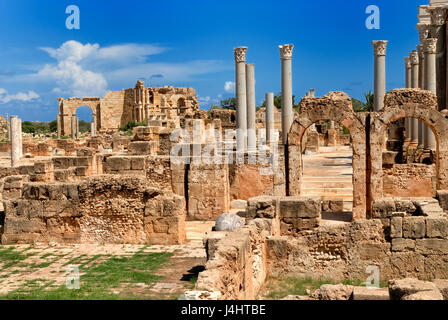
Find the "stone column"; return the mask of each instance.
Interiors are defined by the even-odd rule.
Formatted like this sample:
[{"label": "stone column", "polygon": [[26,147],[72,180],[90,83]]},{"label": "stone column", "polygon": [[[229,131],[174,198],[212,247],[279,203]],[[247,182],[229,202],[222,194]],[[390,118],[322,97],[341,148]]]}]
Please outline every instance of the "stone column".
[{"label": "stone column", "polygon": [[236,77],[235,78],[236,101],[236,105],[237,127],[236,125],[237,130],[236,134],[237,152],[243,152],[246,150],[247,142],[246,136],[247,134],[247,111],[246,88],[246,67],[245,67],[247,47],[238,47],[234,49]]},{"label": "stone column", "polygon": [[59,114],[57,117],[57,139],[60,139],[61,137],[61,117]]},{"label": "stone column", "polygon": [[273,130],[274,130],[274,107],[275,109],[274,102],[274,94],[272,93],[266,93],[266,99],[265,97],[266,103],[266,143],[269,144],[271,143]]},{"label": "stone column", "polygon": [[145,117],[148,121],[149,117],[149,105],[148,103],[145,107]]},{"label": "stone column", "polygon": [[[423,89],[424,89],[424,60],[423,45],[418,45],[417,48],[417,52],[419,60],[418,84],[418,88]],[[419,121],[418,122],[418,148],[422,149],[423,147],[424,149],[424,144],[425,126],[423,122]]]},{"label": "stone column", "polygon": [[95,137],[96,135],[96,128],[95,123],[93,120],[90,124],[91,128],[91,137]]},{"label": "stone column", "polygon": [[311,97],[315,97],[315,89],[310,89],[310,91],[309,92]]},{"label": "stone column", "polygon": [[18,118],[18,122],[19,122],[18,126],[19,136],[19,153],[19,157],[22,158],[23,156],[23,142],[22,125],[22,119]]},{"label": "stone column", "polygon": [[289,131],[291,127],[293,120],[293,111],[292,88],[292,54],[294,46],[295,45],[289,44],[279,46],[281,58],[282,70],[282,105],[281,109],[282,115],[282,143],[287,145],[287,140]]},{"label": "stone column", "polygon": [[437,98],[439,106],[439,110],[442,110],[446,108],[447,86],[446,80],[447,74],[446,65],[445,46],[446,28],[444,27],[445,23],[445,17],[447,6],[429,6],[427,10],[431,17],[430,38],[437,39],[436,58],[436,70],[440,70],[436,75],[436,90]]},{"label": "stone column", "polygon": [[[414,50],[413,50],[410,55],[411,69],[411,87],[414,88],[418,88],[419,70],[419,64],[418,53]],[[420,122],[416,119],[411,119],[411,142],[414,144],[418,145],[418,122]]]},{"label": "stone column", "polygon": [[144,120],[143,115],[143,107],[140,103],[139,108],[139,116],[140,120],[139,120],[140,122]]},{"label": "stone column", "polygon": [[80,135],[79,128],[79,118],[77,117],[75,117],[76,121],[76,139],[79,139]]},{"label": "stone column", "polygon": [[[425,56],[425,89],[431,91],[436,94],[437,89],[436,66],[436,62],[437,42],[438,40],[434,38],[428,38],[430,39],[425,39],[423,43]],[[425,126],[425,140],[424,145],[426,149],[436,150],[436,139],[434,134],[431,129],[427,126]]]},{"label": "stone column", "polygon": [[74,140],[76,136],[75,137],[76,133],[76,128],[75,130],[76,122],[76,117],[77,116],[73,115],[71,117],[71,138]]},{"label": "stone column", "polygon": [[372,41],[374,48],[374,111],[378,112],[382,110],[384,106],[384,99],[386,91],[386,62],[385,58],[386,54],[386,49],[388,41],[381,41]]},{"label": "stone column", "polygon": [[[409,56],[404,58],[405,62],[405,82],[406,88],[411,88],[411,65]],[[411,140],[411,119],[407,118],[405,119],[406,137],[405,141],[408,142]]]},{"label": "stone column", "polygon": [[256,113],[255,90],[255,85],[254,64],[246,64],[246,86],[247,92],[246,90],[247,108],[247,143],[248,151],[256,151],[256,144],[257,140],[256,133]]},{"label": "stone column", "polygon": [[10,123],[11,131],[11,167],[17,167],[21,156],[21,151],[22,147],[21,138],[22,132],[21,127],[21,123],[20,119],[16,116],[11,116],[11,125]]}]

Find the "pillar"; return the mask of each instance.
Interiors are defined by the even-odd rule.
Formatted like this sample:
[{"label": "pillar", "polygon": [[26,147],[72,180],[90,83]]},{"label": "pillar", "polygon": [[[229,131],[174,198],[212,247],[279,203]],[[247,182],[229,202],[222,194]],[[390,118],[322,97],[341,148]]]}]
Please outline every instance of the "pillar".
[{"label": "pillar", "polygon": [[[425,88],[424,81],[424,58],[423,45],[421,44],[417,46],[417,50],[419,61],[418,83],[418,88],[423,89]],[[422,121],[418,121],[418,148],[421,148],[420,149],[424,148],[425,134],[425,125]]]},{"label": "pillar", "polygon": [[149,120],[149,105],[148,103],[145,107],[145,119]]},{"label": "pillar", "polygon": [[91,137],[95,137],[96,135],[96,128],[95,123],[93,120],[90,124],[91,128]]},{"label": "pillar", "polygon": [[76,121],[76,139],[79,139],[80,135],[79,128],[79,118],[77,117],[75,117]]},{"label": "pillar", "polygon": [[385,68],[386,64],[386,49],[388,41],[373,41],[372,43],[374,47],[374,111],[378,112],[382,110],[384,106],[384,99],[386,91],[386,72]]},{"label": "pillar", "polygon": [[[436,66],[436,62],[437,42],[438,40],[434,38],[428,38],[430,39],[425,39],[423,43],[425,56],[425,89],[431,91],[436,94],[437,89]],[[436,150],[436,139],[434,134],[431,129],[427,126],[425,126],[425,140],[424,145],[426,149]]]},{"label": "pillar", "polygon": [[289,44],[279,46],[281,58],[282,70],[282,104],[281,108],[282,116],[282,143],[287,145],[287,140],[289,131],[291,127],[293,120],[293,115],[292,86],[292,52],[295,45]]},{"label": "pillar", "polygon": [[6,116],[6,129],[7,133],[6,131],[8,141],[11,141],[11,139],[10,126],[9,117],[7,113]]},{"label": "pillar", "polygon": [[[409,56],[404,58],[405,62],[405,80],[406,88],[411,88],[411,65]],[[411,119],[407,118],[405,120],[406,137],[405,141],[408,142],[411,140]]]},{"label": "pillar", "polygon": [[272,93],[266,93],[266,143],[269,145],[272,139],[272,135],[274,128],[274,94]]},{"label": "pillar", "polygon": [[139,120],[140,122],[144,120],[143,117],[143,107],[140,103],[139,108]]},{"label": "pillar", "polygon": [[61,137],[61,117],[59,114],[57,117],[57,139],[60,139]]},{"label": "pillar", "polygon": [[315,89],[310,89],[310,91],[309,92],[311,97],[315,97]]},{"label": "pillar", "polygon": [[238,47],[234,49],[235,65],[235,79],[236,101],[237,130],[236,134],[237,152],[243,152],[246,150],[247,142],[246,136],[247,134],[247,111],[246,88],[246,67],[245,67],[247,47]]},{"label": "pillar", "polygon": [[249,151],[256,151],[256,144],[257,140],[256,133],[256,113],[255,90],[255,85],[254,64],[246,64],[246,86],[247,92],[246,90],[247,108],[247,145]]},{"label": "pillar", "polygon": [[446,77],[447,77],[446,70],[445,40],[446,34],[445,22],[446,6],[431,6],[427,8],[427,10],[431,17],[430,38],[437,39],[436,56],[436,70],[440,70],[436,75],[436,93],[440,111],[446,108],[446,96],[447,98]]},{"label": "pillar", "polygon": [[17,167],[18,165],[18,161],[20,160],[21,154],[22,145],[21,138],[22,132],[21,127],[21,123],[20,119],[16,116],[11,116],[11,125],[10,123],[11,131],[11,167]]},{"label": "pillar", "polygon": [[74,141],[76,132],[75,126],[76,124],[76,119],[75,115],[72,115],[71,118],[71,137]]},{"label": "pillar", "polygon": [[[419,64],[418,53],[414,50],[413,50],[410,55],[411,69],[411,87],[414,88],[418,88],[418,82],[419,76],[418,78],[419,70]],[[418,122],[420,122],[416,119],[412,119],[410,120],[411,126],[411,142],[417,145],[418,145]]]}]

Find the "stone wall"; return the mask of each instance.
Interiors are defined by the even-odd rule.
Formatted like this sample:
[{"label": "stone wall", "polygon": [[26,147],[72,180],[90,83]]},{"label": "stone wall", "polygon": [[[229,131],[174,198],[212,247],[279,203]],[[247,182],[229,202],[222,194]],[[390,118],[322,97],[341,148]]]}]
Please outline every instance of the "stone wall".
[{"label": "stone wall", "polygon": [[94,176],[83,181],[73,182],[34,183],[28,182],[23,183],[16,181],[23,185],[20,199],[4,200],[5,217],[4,232],[2,238],[2,244],[40,242],[77,243],[93,243],[176,244],[184,242],[185,238],[185,203],[182,197],[149,186],[144,177],[128,176]]},{"label": "stone wall", "polygon": [[383,166],[383,195],[387,197],[434,197],[436,194],[436,169],[435,165],[415,164],[394,164],[387,167]]}]

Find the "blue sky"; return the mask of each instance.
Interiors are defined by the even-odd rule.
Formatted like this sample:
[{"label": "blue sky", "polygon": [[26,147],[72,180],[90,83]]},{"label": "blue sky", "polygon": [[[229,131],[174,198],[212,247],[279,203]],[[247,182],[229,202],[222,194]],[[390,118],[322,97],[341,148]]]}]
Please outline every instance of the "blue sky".
[{"label": "blue sky", "polygon": [[[0,0],[0,114],[18,115],[24,120],[51,121],[57,116],[57,97],[86,96],[102,96],[106,90],[117,90],[133,87],[138,79],[144,79],[146,86],[172,85],[194,87],[199,97],[201,108],[208,109],[211,104],[234,95],[230,82],[234,81],[233,47],[248,46],[247,63],[255,63],[257,105],[261,104],[266,92],[281,92],[279,44],[293,43],[295,47],[293,57],[293,91],[298,100],[311,88],[316,88],[316,95],[323,95],[330,91],[342,90],[354,98],[363,99],[363,94],[373,89],[373,57],[372,40],[389,40],[387,55],[387,90],[404,86],[404,57],[418,44],[417,19],[417,6],[428,3],[424,0],[315,0],[311,1],[231,0],[222,1],[208,0],[134,1],[63,0]],[[368,30],[365,26],[367,5],[379,6],[381,14],[381,30]],[[80,10],[80,30],[67,30],[65,23],[68,16],[65,11],[68,5],[77,5]],[[90,120],[86,114],[80,113],[81,119]]]}]

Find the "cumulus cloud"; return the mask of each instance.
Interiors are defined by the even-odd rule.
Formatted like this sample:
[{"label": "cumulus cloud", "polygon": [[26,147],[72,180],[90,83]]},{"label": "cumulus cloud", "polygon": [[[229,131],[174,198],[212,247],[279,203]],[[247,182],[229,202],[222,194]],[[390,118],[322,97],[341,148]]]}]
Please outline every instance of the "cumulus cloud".
[{"label": "cumulus cloud", "polygon": [[232,93],[235,89],[235,83],[231,81],[226,81],[224,86],[224,90],[229,93]]},{"label": "cumulus cloud", "polygon": [[36,92],[32,91],[28,91],[28,93],[18,92],[20,93],[14,94],[8,94],[7,90],[0,88],[0,103],[3,104],[13,101],[18,101],[27,102],[32,100],[37,99],[40,97]]}]

